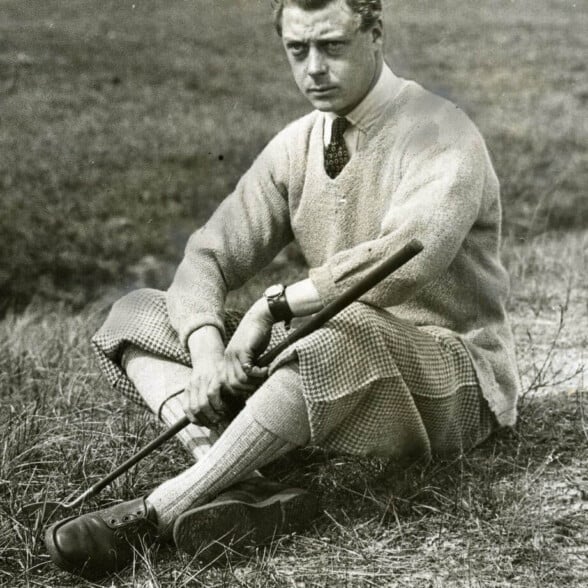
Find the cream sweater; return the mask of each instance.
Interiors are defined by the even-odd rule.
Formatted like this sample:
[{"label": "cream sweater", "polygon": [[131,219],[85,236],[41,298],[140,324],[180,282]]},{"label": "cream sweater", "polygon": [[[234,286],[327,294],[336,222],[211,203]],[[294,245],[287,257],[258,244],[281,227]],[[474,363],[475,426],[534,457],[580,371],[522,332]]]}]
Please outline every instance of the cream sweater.
[{"label": "cream sweater", "polygon": [[519,384],[512,336],[504,305],[508,292],[508,276],[499,259],[501,213],[498,182],[482,138],[469,118],[451,103],[427,91],[414,82],[407,82],[382,112],[381,118],[338,177],[330,180],[323,169],[323,114],[315,111],[289,125],[271,141],[206,224],[192,235],[167,296],[170,319],[184,345],[192,332],[205,324],[223,328],[225,294],[241,285],[263,267],[294,237],[311,269],[309,275],[325,304],[331,301],[374,266],[416,236],[425,249],[409,263],[372,289],[361,300],[389,310],[413,324],[460,337],[471,354],[484,396],[502,425],[514,425]]}]

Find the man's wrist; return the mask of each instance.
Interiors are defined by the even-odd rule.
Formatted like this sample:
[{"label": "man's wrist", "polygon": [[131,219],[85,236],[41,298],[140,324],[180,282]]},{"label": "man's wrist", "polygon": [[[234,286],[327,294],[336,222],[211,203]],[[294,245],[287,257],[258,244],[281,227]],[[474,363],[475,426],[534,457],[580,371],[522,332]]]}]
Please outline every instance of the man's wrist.
[{"label": "man's wrist", "polygon": [[286,287],[281,284],[274,284],[266,289],[264,293],[264,297],[267,303],[267,306],[274,322],[284,321],[288,325],[293,317],[294,316],[288,302],[286,295]]},{"label": "man's wrist", "polygon": [[191,357],[193,358],[205,356],[218,356],[222,357],[224,353],[224,345],[220,331],[215,326],[209,325],[204,325],[190,334],[187,342]]},{"label": "man's wrist", "polygon": [[286,292],[286,298],[293,315],[297,317],[304,317],[315,313],[321,310],[324,305],[316,288],[311,280],[307,278],[289,285]]},{"label": "man's wrist", "polygon": [[252,306],[249,312],[253,314],[256,317],[265,322],[274,323],[275,320],[270,311],[269,306],[265,297],[262,297],[255,302]]}]

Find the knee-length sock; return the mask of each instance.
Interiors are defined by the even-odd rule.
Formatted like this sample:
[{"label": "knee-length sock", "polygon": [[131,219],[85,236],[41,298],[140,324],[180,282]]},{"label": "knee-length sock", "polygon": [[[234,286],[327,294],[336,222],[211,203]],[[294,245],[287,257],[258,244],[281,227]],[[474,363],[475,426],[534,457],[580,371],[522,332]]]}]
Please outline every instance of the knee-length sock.
[{"label": "knee-length sock", "polygon": [[[154,414],[158,416],[165,425],[169,427],[185,416],[179,396],[173,396],[184,389],[188,382],[192,368],[183,365],[142,350],[134,346],[128,346],[123,355],[122,366],[131,381]],[[198,425],[190,424],[176,435],[178,439],[196,460],[201,459],[209,450],[212,444],[218,437],[215,432]]]},{"label": "knee-length sock", "polygon": [[[294,369],[280,369],[275,372],[254,395],[262,394],[266,401],[250,401],[231,423],[203,458],[183,473],[163,483],[148,496],[147,501],[155,508],[162,531],[166,532],[178,516],[187,510],[207,502],[233,483],[248,477],[257,469],[267,464],[307,441],[309,427],[305,404],[301,398],[292,400],[297,394],[301,394],[301,389],[287,390],[288,401],[281,401],[281,392],[285,389],[283,385],[295,376],[299,379]],[[257,415],[271,426],[271,431],[255,419]]]}]

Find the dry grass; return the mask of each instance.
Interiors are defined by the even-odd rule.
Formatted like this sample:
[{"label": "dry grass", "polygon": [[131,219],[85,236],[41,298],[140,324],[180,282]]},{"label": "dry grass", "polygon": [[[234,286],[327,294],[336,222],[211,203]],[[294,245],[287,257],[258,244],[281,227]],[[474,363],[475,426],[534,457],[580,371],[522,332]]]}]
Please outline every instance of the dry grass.
[{"label": "dry grass", "polygon": [[[267,469],[270,475],[313,489],[320,497],[323,513],[309,532],[280,539],[246,559],[232,558],[228,565],[203,569],[165,547],[138,554],[135,565],[100,585],[117,586],[505,586],[578,586],[588,581],[588,507],[588,432],[586,420],[588,400],[581,357],[586,344],[586,277],[574,270],[586,260],[588,233],[544,236],[522,245],[511,245],[508,262],[513,276],[512,314],[526,391],[520,408],[521,418],[515,430],[505,430],[470,454],[424,467],[401,468],[381,461],[328,456],[320,452],[301,452]],[[30,501],[71,499],[155,435],[158,428],[144,412],[115,398],[98,374],[88,347],[88,338],[104,315],[104,307],[97,305],[77,315],[55,306],[31,307],[25,314],[8,316],[0,325],[0,383],[3,399],[0,432],[0,585],[55,586],[90,585],[58,572],[49,562],[41,542],[43,526],[65,513],[20,515],[19,508]],[[190,462],[174,441],[155,456],[150,457],[85,506],[91,508],[140,495]],[[557,307],[564,307],[561,327]]]}]

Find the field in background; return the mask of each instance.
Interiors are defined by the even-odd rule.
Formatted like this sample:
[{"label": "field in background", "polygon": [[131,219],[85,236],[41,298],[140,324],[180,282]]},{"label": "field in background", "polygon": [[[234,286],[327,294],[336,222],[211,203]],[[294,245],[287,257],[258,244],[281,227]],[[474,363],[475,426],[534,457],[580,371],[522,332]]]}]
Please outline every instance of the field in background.
[{"label": "field in background", "polygon": [[[0,5],[0,249],[0,308],[26,305],[34,294],[82,305],[112,284],[132,286],[138,274],[179,259],[187,234],[204,221],[270,137],[292,119],[309,110],[304,98],[299,97],[269,18],[268,0],[231,0],[43,1],[1,0]],[[588,173],[586,105],[588,101],[587,52],[588,11],[583,4],[564,0],[496,0],[480,3],[452,0],[440,3],[418,0],[386,2],[388,60],[396,72],[454,100],[477,122],[486,138],[503,186],[506,230],[524,238],[550,228],[580,228],[588,226]],[[156,285],[166,285],[167,275]]]},{"label": "field in background", "polygon": [[[0,313],[8,312],[0,322],[0,586],[80,586],[50,565],[40,540],[47,517],[18,513],[30,501],[73,498],[158,433],[157,425],[140,409],[122,404],[101,379],[87,343],[115,295],[142,284],[165,287],[190,231],[204,221],[269,138],[288,121],[308,110],[295,88],[270,23],[266,0],[0,1]],[[451,98],[471,115],[486,138],[502,182],[505,208],[505,260],[514,280],[510,307],[525,392],[518,427],[501,433],[468,456],[402,472],[378,461],[331,458],[320,453],[300,453],[271,473],[318,492],[324,513],[308,534],[283,538],[245,560],[234,558],[229,565],[203,570],[164,547],[138,557],[136,566],[104,584],[118,586],[400,586],[404,587],[489,586],[555,587],[588,584],[588,452],[586,372],[588,337],[588,217],[587,38],[588,11],[581,3],[564,0],[387,1],[388,60],[397,73]],[[126,475],[87,506],[91,508],[136,496],[190,463],[178,444],[173,443]],[[232,300],[242,306],[273,279],[290,279],[303,268],[296,250],[290,249]]]}]

